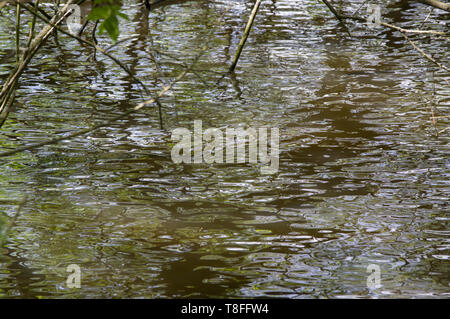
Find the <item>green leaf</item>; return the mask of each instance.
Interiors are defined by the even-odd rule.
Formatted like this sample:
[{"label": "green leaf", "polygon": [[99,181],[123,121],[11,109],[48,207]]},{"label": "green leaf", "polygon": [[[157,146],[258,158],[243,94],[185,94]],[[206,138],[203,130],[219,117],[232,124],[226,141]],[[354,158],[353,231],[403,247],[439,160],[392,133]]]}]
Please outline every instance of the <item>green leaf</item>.
[{"label": "green leaf", "polygon": [[126,13],[117,12],[117,15],[121,17],[126,20],[129,20],[128,15],[124,14]]},{"label": "green leaf", "polygon": [[128,20],[128,16],[120,11],[121,7],[112,0],[95,0],[93,3],[100,6],[94,8],[88,16],[88,20],[92,20],[101,21],[99,28],[99,35],[103,34],[106,31],[111,39],[115,42],[117,41],[120,32],[119,23],[118,17]]},{"label": "green leaf", "polygon": [[99,7],[93,8],[87,18],[89,20],[94,20],[107,19],[111,16],[112,12],[111,7],[107,6],[102,6],[104,7]]},{"label": "green leaf", "polygon": [[104,21],[100,26],[99,31],[101,35],[105,30],[113,41],[116,42],[119,35],[119,25],[118,20],[116,15],[111,15],[111,16],[104,20]]}]

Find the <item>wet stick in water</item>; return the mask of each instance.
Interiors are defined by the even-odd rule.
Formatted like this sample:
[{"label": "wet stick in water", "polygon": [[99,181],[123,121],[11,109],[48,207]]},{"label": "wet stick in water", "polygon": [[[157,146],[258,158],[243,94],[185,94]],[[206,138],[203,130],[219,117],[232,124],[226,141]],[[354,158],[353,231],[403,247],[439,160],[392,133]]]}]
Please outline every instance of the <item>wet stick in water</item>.
[{"label": "wet stick in water", "polygon": [[434,7],[439,9],[444,10],[448,12],[450,12],[450,4],[441,2],[442,1],[434,0],[419,0],[417,1]]},{"label": "wet stick in water", "polygon": [[17,3],[16,8],[16,35],[15,39],[16,51],[16,62],[18,65],[19,61],[20,57],[19,58],[20,52],[20,19],[21,9],[19,5]]},{"label": "wet stick in water", "polygon": [[341,16],[337,11],[330,3],[330,2],[326,0],[322,0],[322,1],[329,9],[334,15],[338,20],[340,24],[344,27],[349,36],[351,36],[350,32],[348,29]]},{"label": "wet stick in water", "polygon": [[190,66],[187,68],[176,78],[168,85],[163,87],[163,88],[157,95],[146,101],[142,102],[136,106],[132,109],[122,114],[115,117],[108,121],[95,125],[91,127],[74,132],[68,135],[61,136],[42,142],[22,147],[17,148],[13,150],[1,153],[0,152],[0,157],[3,157],[15,154],[20,152],[37,148],[41,146],[47,145],[54,144],[60,141],[83,135],[91,132],[103,127],[105,127],[138,111],[144,107],[151,104],[155,103],[172,88],[175,84],[181,80],[194,68],[198,61],[204,53],[207,50],[208,46],[204,46],[200,52],[196,57]]},{"label": "wet stick in water", "polygon": [[[29,37],[28,38],[27,44],[27,48],[30,48],[31,43],[34,37],[35,32],[36,20],[36,16],[33,16],[32,21],[30,25]],[[40,0],[37,0],[35,4],[35,7],[38,11],[39,7],[39,4]],[[18,6],[20,7],[19,4]]]},{"label": "wet stick in water", "polygon": [[252,27],[255,18],[262,0],[258,0],[255,4],[244,32],[244,34],[240,42],[232,64],[230,67],[229,71],[232,72],[234,71],[246,42]]},{"label": "wet stick in water", "polygon": [[[67,4],[62,9],[58,11],[58,14],[53,17],[50,24],[44,27],[41,31],[33,40],[30,45],[22,55],[13,71],[12,71],[0,90],[0,128],[9,112],[9,107],[11,104],[8,100],[15,88],[19,78],[26,68],[31,60],[42,45],[48,38],[54,30],[54,25],[60,24],[69,13],[69,7],[73,0],[68,0]],[[23,4],[15,0],[16,4],[23,8]]]},{"label": "wet stick in water", "polygon": [[2,237],[0,237],[0,247],[4,247],[3,246],[8,236],[10,231],[15,224],[16,221],[19,216],[21,211],[27,200],[27,196],[25,195],[24,197],[18,205],[17,211],[7,227]]}]

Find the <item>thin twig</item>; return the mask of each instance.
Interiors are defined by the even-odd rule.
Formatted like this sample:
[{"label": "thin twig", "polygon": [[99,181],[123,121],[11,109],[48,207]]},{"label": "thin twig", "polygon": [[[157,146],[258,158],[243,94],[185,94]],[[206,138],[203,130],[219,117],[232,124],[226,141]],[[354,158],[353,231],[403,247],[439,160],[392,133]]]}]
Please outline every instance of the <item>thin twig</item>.
[{"label": "thin twig", "polygon": [[244,34],[239,44],[234,58],[229,70],[231,72],[233,72],[237,64],[241,54],[250,32],[257,13],[260,6],[262,0],[257,0],[254,6],[248,21],[245,29]]},{"label": "thin twig", "polygon": [[439,134],[439,133],[436,126],[436,120],[434,112],[434,110],[436,99],[436,88],[435,84],[434,71],[432,74],[432,86],[433,90],[432,94],[432,98],[429,104],[430,108],[432,122],[435,132],[436,136],[440,135]]},{"label": "thin twig", "polygon": [[347,27],[347,26],[344,22],[342,17],[337,11],[331,4],[330,2],[326,0],[322,0],[323,4],[324,2],[325,4],[338,20],[340,24],[344,27],[347,33],[351,36],[350,32]]},{"label": "thin twig", "polygon": [[365,0],[358,8],[353,14],[352,16],[355,16],[359,11],[366,3],[368,0]]},{"label": "thin twig", "polygon": [[[89,128],[83,129],[64,136],[60,136],[49,140],[34,144],[26,146],[16,148],[16,149],[0,153],[0,157],[4,157],[19,153],[28,150],[30,150],[46,145],[54,144],[60,141],[83,135],[94,131],[100,128],[105,127],[140,110],[146,106],[154,103],[158,101],[167,91],[171,90],[174,85],[185,77],[195,66],[204,53],[205,53],[209,46],[205,45],[198,54],[192,62],[191,65],[178,75],[168,86],[164,86],[160,92],[156,96],[149,99],[139,104],[132,109],[107,121],[93,126]],[[225,12],[222,17],[228,12],[231,7],[231,5]]]},{"label": "thin twig", "polygon": [[16,51],[16,62],[18,65],[20,58],[20,25],[21,9],[19,5],[17,5],[16,8],[16,35],[15,39]]},{"label": "thin twig", "polygon": [[2,126],[6,119],[9,113],[9,111],[15,98],[16,91],[17,87],[17,82],[15,82],[11,87],[0,106],[0,111],[1,109],[0,116],[0,127]]},{"label": "thin twig", "polygon": [[196,58],[191,66],[185,70],[178,76],[167,86],[163,87],[163,88],[156,96],[137,105],[137,106],[130,110],[107,121],[98,124],[88,128],[77,131],[67,135],[57,137],[49,140],[34,144],[26,146],[16,148],[16,149],[0,153],[0,157],[5,157],[28,150],[31,150],[42,146],[54,144],[60,141],[69,139],[89,133],[95,131],[100,128],[108,126],[113,123],[126,117],[140,110],[146,106],[154,103],[173,87],[174,83],[175,84],[185,77],[191,70],[195,65],[206,50],[205,46]]},{"label": "thin twig", "polygon": [[17,3],[20,3],[20,5],[32,14],[36,16],[40,19],[48,24],[53,26],[57,30],[68,36],[73,38],[87,45],[92,47],[106,56],[112,60],[120,67],[135,81],[142,87],[147,94],[150,94],[148,89],[143,82],[138,79],[123,63],[112,55],[107,52],[96,44],[71,33],[66,31],[59,26],[53,23],[46,18],[42,16],[37,12],[33,9],[29,8],[28,6],[21,3],[17,0],[13,0]]},{"label": "thin twig", "polygon": [[105,52],[107,52],[115,47],[120,44],[126,42],[130,40],[138,39],[139,37],[139,35],[132,35],[132,36],[116,41],[115,43],[109,46],[109,47],[105,49]]},{"label": "thin twig", "polygon": [[450,4],[441,2],[442,1],[434,0],[417,0],[420,2],[434,7],[439,9],[444,10],[448,12],[450,12]]},{"label": "thin twig", "polygon": [[[48,38],[55,28],[47,24],[26,49],[19,61],[3,85],[0,91],[0,127],[4,122],[14,99],[16,89],[19,78],[33,57],[42,45]],[[57,24],[61,23],[68,14],[68,8],[72,1],[73,0],[69,0],[66,4],[51,20],[51,24],[57,25]],[[16,4],[22,6],[20,2],[14,0]]]},{"label": "thin twig", "polygon": [[[409,38],[405,33],[419,33],[428,34],[443,35],[447,35],[448,33],[436,31],[426,30],[414,30],[406,29],[387,23],[381,22],[381,25],[400,32],[403,36],[413,47],[416,50],[423,56],[427,59],[446,71],[450,71],[448,67],[440,63],[429,55],[427,54],[421,49],[413,42]],[[344,15],[339,15],[344,19],[349,19],[354,20],[365,23],[366,19],[360,17]]]},{"label": "thin twig", "polygon": [[430,8],[430,10],[427,16],[424,20],[419,27],[419,29],[423,27],[425,23],[426,23],[434,10],[434,8]]},{"label": "thin twig", "polygon": [[[22,57],[21,62],[13,71],[10,76],[4,84],[2,89],[0,92],[0,98],[1,100],[4,96],[16,82],[32,58],[45,41],[46,41],[54,29],[54,25],[57,25],[62,22],[68,13],[68,8],[71,3],[72,5],[72,0],[68,0],[67,4],[61,9],[60,14],[54,16],[50,22],[52,24],[47,25],[33,41],[30,47],[27,51],[23,53]],[[14,1],[18,4],[23,7],[23,4],[15,0]],[[0,113],[2,111],[0,108]]]},{"label": "thin twig", "polygon": [[3,240],[0,237],[0,247],[3,247],[5,241],[10,231],[15,224],[17,220],[20,215],[21,211],[27,200],[27,195],[25,195],[18,205],[18,207],[16,213],[8,225],[4,233]]},{"label": "thin twig", "polygon": [[402,33],[403,37],[413,46],[413,48],[417,51],[424,57],[430,61],[435,64],[442,69],[446,70],[446,71],[450,72],[450,68],[440,63],[436,60],[426,53],[420,48],[412,41],[409,38],[405,33]]},{"label": "thin twig", "polygon": [[[159,76],[162,76],[162,73],[159,64],[156,59],[151,52],[145,51],[147,54],[150,60],[155,63],[156,72],[157,72]],[[207,87],[212,87],[212,85],[208,84],[206,81],[198,72],[203,70],[193,69],[192,68],[192,73]],[[177,62],[169,61],[165,64],[178,66],[184,67],[188,67],[185,63],[181,62]],[[208,70],[204,70],[202,71],[206,71]]]},{"label": "thin twig", "polygon": [[[172,54],[167,53],[159,50],[153,47],[149,49],[153,51],[154,51],[160,55],[168,57],[180,63],[178,63],[178,64],[184,67],[186,67],[186,64],[184,64],[183,60],[177,57]],[[200,69],[196,68],[195,71],[200,72],[206,72],[213,73],[219,75],[223,75],[223,72],[216,71],[209,69]],[[147,52],[145,53],[149,54],[151,53]],[[149,58],[152,60],[152,59],[150,56]],[[174,62],[169,62],[172,63]]]},{"label": "thin twig", "polygon": [[[426,34],[440,35],[444,36],[448,35],[448,32],[444,32],[431,30],[426,30],[410,29],[406,29],[390,24],[381,21],[380,25],[405,33],[409,33]],[[339,16],[343,19],[347,19],[366,23],[367,19],[360,17],[356,16],[342,15]]]},{"label": "thin twig", "polygon": [[[32,22],[31,23],[29,36],[27,44],[27,48],[29,48],[31,44],[32,40],[34,36],[35,27],[36,21],[36,16],[33,16]],[[39,4],[40,0],[37,0],[35,6],[37,10],[39,8]]]}]

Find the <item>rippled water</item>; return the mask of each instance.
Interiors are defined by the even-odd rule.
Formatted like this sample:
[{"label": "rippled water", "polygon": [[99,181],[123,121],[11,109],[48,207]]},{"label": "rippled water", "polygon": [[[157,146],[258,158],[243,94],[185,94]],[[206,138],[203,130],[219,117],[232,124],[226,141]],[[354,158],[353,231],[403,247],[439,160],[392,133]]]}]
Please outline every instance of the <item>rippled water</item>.
[{"label": "rippled water", "polygon": [[[384,30],[369,30],[363,25],[349,24],[351,39],[324,6],[316,2],[280,0],[264,2],[235,74],[220,79],[230,63],[253,3],[245,1],[190,1],[157,8],[147,16],[137,1],[124,1],[130,20],[121,23],[121,38],[137,36],[111,49],[155,93],[180,73],[206,42],[212,45],[195,69],[162,99],[164,128],[160,129],[157,109],[152,107],[90,134],[0,159],[0,212],[12,218],[24,193],[29,197],[0,256],[0,297],[288,297],[299,298],[324,297],[448,297],[450,292],[449,259],[449,160],[448,109],[450,100],[449,75],[423,59],[399,34]],[[3,151],[97,124],[125,112],[143,100],[141,88],[108,59],[73,41],[60,35],[59,46],[51,39],[23,75],[15,108],[0,132],[0,146]],[[238,125],[280,127],[280,171],[274,175],[261,175],[258,164],[174,164],[170,158],[172,128],[192,128],[194,120],[202,120],[204,127],[226,128]],[[0,18],[0,77],[3,81],[14,62],[13,8],[3,9]],[[405,1],[387,8],[383,19],[404,27],[414,27],[430,13],[428,8]],[[422,48],[448,66],[448,39],[417,37]],[[66,287],[67,265],[79,264],[82,271],[82,289],[70,289]],[[424,28],[448,31],[449,16],[434,10]],[[366,283],[370,263],[381,266],[381,289],[368,289]],[[340,7],[351,14],[363,2]],[[435,128],[431,122],[430,101],[434,98]],[[214,26],[231,2],[222,26]],[[110,43],[100,36],[100,45],[107,47]]]}]

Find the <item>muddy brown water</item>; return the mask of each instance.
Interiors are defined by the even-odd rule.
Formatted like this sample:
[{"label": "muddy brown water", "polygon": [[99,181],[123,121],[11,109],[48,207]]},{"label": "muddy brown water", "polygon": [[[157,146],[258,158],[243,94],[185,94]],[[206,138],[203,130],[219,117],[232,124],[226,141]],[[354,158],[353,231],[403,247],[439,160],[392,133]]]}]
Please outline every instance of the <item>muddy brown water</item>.
[{"label": "muddy brown water", "polygon": [[[171,82],[196,55],[204,43],[212,44],[197,66],[197,75],[190,74],[162,99],[164,129],[160,129],[157,111],[153,107],[87,135],[0,159],[0,214],[12,218],[24,193],[29,197],[0,254],[0,297],[26,298],[129,297],[262,297],[317,298],[424,297],[449,298],[449,149],[448,138],[449,76],[420,57],[398,33],[350,24],[351,39],[324,6],[316,2],[280,0],[264,1],[235,74],[218,81],[230,63],[253,3],[245,1],[187,2],[164,6],[143,15],[142,3],[126,0],[124,9],[131,19],[121,22],[121,38],[135,37],[111,49],[154,92]],[[112,62],[99,54],[94,61],[91,49],[61,35],[58,46],[51,39],[23,75],[15,108],[0,132],[0,147],[3,151],[90,126],[127,111],[142,100],[142,90]],[[202,120],[204,128],[242,126],[280,128],[280,167],[276,175],[262,175],[256,164],[174,164],[170,157],[172,128],[192,128],[194,120]],[[4,80],[14,63],[14,9],[6,6],[0,14],[0,79]],[[404,27],[415,27],[429,15],[429,8],[406,1],[383,9],[383,19]],[[448,39],[416,37],[422,48],[448,65]],[[424,27],[447,32],[449,17],[434,9]],[[82,271],[81,289],[67,288],[67,265],[78,264]],[[371,290],[367,285],[367,267],[372,264],[381,267],[381,288]],[[232,8],[225,14],[225,25],[215,27],[215,22],[231,2]],[[350,13],[358,9],[360,1],[340,7]],[[435,128],[431,123],[430,101],[434,101]],[[107,38],[99,37],[102,47],[111,45]]]}]

